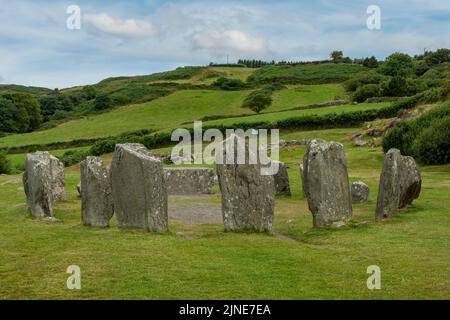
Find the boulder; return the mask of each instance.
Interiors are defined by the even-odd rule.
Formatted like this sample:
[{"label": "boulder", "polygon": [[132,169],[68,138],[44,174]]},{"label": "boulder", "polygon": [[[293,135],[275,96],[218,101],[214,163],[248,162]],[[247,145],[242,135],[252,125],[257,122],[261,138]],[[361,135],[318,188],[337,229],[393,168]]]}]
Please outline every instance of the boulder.
[{"label": "boulder", "polygon": [[289,179],[288,173],[285,164],[282,162],[278,162],[279,164],[279,169],[277,173],[274,176],[275,189],[276,195],[285,195],[289,196],[291,195]]},{"label": "boulder", "polygon": [[400,151],[396,149],[391,149],[386,153],[380,178],[376,211],[376,220],[390,217],[398,213],[398,209],[403,208],[411,204],[414,199],[418,198],[421,190],[421,175],[413,158],[401,155]]},{"label": "boulder", "polygon": [[[249,154],[253,152],[249,149],[248,144],[242,141],[243,139],[235,135],[233,135],[223,142],[224,148],[224,160],[226,157],[226,144],[234,145],[233,152],[230,156],[233,161],[221,164],[217,163],[217,171],[219,184],[222,195],[222,212],[225,231],[242,231],[271,232],[273,223],[275,187],[273,175],[262,175],[262,165],[259,160],[254,164],[248,162]],[[245,147],[246,160],[241,164],[237,164],[237,150],[238,144]]]},{"label": "boulder", "polygon": [[167,195],[167,191],[164,176],[162,162],[153,156],[150,151],[140,144],[117,144],[115,150],[111,166],[111,176],[112,190],[114,201],[114,207],[118,222],[119,227],[126,228],[139,228],[153,232],[164,232],[168,230]]},{"label": "boulder", "polygon": [[313,217],[313,224],[315,227],[336,228],[343,226],[352,218],[352,209],[350,188],[349,186],[346,160],[342,144],[335,142],[327,142],[319,140],[312,140],[308,146],[303,161],[303,189],[308,201],[308,205]]},{"label": "boulder", "polygon": [[99,227],[108,227],[110,219],[112,218],[114,211],[113,199],[109,174],[101,159],[97,157],[88,157],[80,163],[81,188],[82,208],[82,221],[84,225]]},{"label": "boulder", "polygon": [[27,207],[33,216],[37,218],[53,218],[53,205],[54,201],[52,172],[50,156],[48,152],[37,152],[32,154],[27,154],[25,165],[25,171],[23,177],[24,190],[26,195],[27,203]]},{"label": "boulder", "polygon": [[173,195],[207,194],[212,194],[212,186],[214,182],[214,172],[212,169],[208,168],[180,167],[175,167],[173,168],[168,168],[164,169],[165,178],[167,189],[167,193]]},{"label": "boulder", "polygon": [[370,191],[368,185],[361,181],[357,181],[352,184],[351,188],[352,202],[355,203],[361,203],[368,202],[370,198]]},{"label": "boulder", "polygon": [[55,201],[61,200],[65,200],[65,183],[64,168],[64,164],[57,158],[51,155],[49,155],[52,174],[52,184],[53,196]]}]

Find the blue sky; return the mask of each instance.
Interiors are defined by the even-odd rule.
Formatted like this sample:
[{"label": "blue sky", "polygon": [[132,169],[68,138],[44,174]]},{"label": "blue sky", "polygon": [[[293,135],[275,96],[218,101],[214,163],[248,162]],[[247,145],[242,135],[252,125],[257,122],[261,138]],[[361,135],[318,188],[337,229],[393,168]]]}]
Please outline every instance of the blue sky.
[{"label": "blue sky", "polygon": [[[303,60],[326,59],[332,50],[342,50],[345,54],[354,58],[372,55],[383,58],[396,50],[416,55],[426,49],[450,48],[450,1],[446,0],[371,0],[267,1],[215,1],[211,0],[171,1],[149,0],[138,1],[90,0],[51,1],[45,0],[0,0],[0,83],[8,83],[61,88],[84,84],[94,83],[111,76],[146,74],[185,65],[207,65],[210,61],[224,62],[228,54],[231,61],[241,58],[250,58],[284,60]],[[78,5],[81,10],[81,30],[69,30],[66,26],[68,5]],[[366,10],[369,5],[378,5],[381,10],[381,30],[368,30],[366,23],[368,16]]]}]

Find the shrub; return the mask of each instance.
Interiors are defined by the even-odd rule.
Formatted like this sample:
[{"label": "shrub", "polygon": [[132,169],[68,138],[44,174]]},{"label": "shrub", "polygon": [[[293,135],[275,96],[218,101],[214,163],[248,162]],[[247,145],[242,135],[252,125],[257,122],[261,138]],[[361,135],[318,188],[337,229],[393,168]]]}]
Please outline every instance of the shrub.
[{"label": "shrub", "polygon": [[6,154],[8,153],[5,151],[0,151],[0,174],[9,174],[11,171],[11,165],[9,159],[8,161]]},{"label": "shrub", "polygon": [[383,138],[382,145],[385,152],[392,148],[397,148],[405,155],[415,156],[421,162],[425,164],[441,164],[448,163],[448,147],[449,139],[448,135],[449,129],[450,109],[450,103],[446,103],[438,107],[411,121],[399,121],[394,128],[388,130]]},{"label": "shrub", "polygon": [[246,84],[242,81],[238,79],[230,79],[222,77],[220,77],[211,85],[219,88],[222,90],[226,90],[230,91],[241,90],[245,88],[246,88]]},{"label": "shrub", "polygon": [[111,98],[107,95],[99,95],[95,100],[94,104],[94,108],[97,110],[102,110],[110,108],[113,106],[113,102]]},{"label": "shrub", "polygon": [[407,93],[407,82],[405,78],[403,77],[396,76],[385,82],[383,83],[382,88],[382,95],[385,96],[392,97],[396,97],[405,96]]},{"label": "shrub", "polygon": [[424,129],[417,137],[414,141],[412,147],[412,154],[416,156],[419,162],[431,165],[444,164],[450,163],[450,116],[440,119],[435,119],[428,128]]},{"label": "shrub", "polygon": [[366,101],[367,99],[380,96],[380,86],[376,84],[369,84],[359,87],[353,95],[353,100],[360,103]]}]

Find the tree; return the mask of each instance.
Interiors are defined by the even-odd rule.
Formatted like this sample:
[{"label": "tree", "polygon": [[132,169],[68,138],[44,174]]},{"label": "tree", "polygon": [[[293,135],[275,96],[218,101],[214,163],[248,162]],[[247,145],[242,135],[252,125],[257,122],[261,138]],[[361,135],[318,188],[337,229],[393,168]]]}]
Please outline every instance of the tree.
[{"label": "tree", "polygon": [[254,92],[250,94],[249,94],[244,101],[242,107],[244,108],[248,108],[253,111],[257,113],[259,113],[263,110],[269,107],[272,103],[272,99],[270,94],[266,92]]},{"label": "tree", "polygon": [[365,58],[363,62],[363,66],[365,66],[369,68],[377,68],[379,64],[377,59],[375,59],[377,58],[373,56],[369,58]]},{"label": "tree", "polygon": [[381,67],[381,71],[383,74],[395,77],[399,76],[404,77],[413,75],[415,70],[414,65],[412,58],[408,55],[403,53],[394,53],[387,58],[385,62]]},{"label": "tree", "polygon": [[385,83],[383,83],[383,88],[382,90],[383,96],[396,97],[406,96],[408,90],[407,86],[407,82],[405,78],[403,77],[395,76],[397,77],[392,77],[390,80]]},{"label": "tree", "polygon": [[42,121],[40,106],[39,102],[31,95],[26,93],[11,92],[9,93],[2,94],[0,98],[0,131],[7,132],[16,132],[21,133],[28,132],[38,129]]},{"label": "tree", "polygon": [[343,58],[343,52],[341,51],[333,51],[330,55],[331,59],[335,62],[338,62],[342,60]]},{"label": "tree", "polygon": [[113,103],[111,98],[107,95],[100,95],[95,99],[94,108],[97,110],[103,110],[112,107]]},{"label": "tree", "polygon": [[360,103],[365,101],[370,98],[374,97],[378,97],[380,94],[380,86],[376,84],[369,84],[359,87],[353,95],[353,100]]}]

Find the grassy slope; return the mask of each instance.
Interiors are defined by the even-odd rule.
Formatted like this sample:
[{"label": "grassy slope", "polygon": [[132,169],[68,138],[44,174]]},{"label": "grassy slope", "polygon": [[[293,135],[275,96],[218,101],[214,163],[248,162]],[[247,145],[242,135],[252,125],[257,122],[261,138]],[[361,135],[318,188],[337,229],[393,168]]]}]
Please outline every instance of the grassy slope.
[{"label": "grassy slope", "polygon": [[[370,299],[433,298],[448,299],[450,292],[450,264],[450,217],[448,213],[448,195],[450,191],[450,166],[423,167],[423,189],[420,199],[410,208],[394,219],[377,224],[373,220],[377,187],[382,159],[382,150],[350,147],[346,138],[354,129],[326,130],[284,133],[285,140],[316,137],[344,142],[348,159],[350,180],[362,179],[371,186],[372,200],[369,204],[354,205],[354,222],[368,221],[368,225],[336,231],[313,230],[311,217],[301,193],[300,177],[297,169],[305,147],[282,149],[281,158],[287,163],[294,196],[277,198],[276,205],[275,230],[294,238],[297,242],[266,235],[224,233],[220,225],[188,225],[171,220],[169,235],[156,235],[133,231],[117,230],[114,218],[113,227],[103,230],[80,226],[80,201],[76,195],[75,186],[79,178],[78,167],[66,169],[68,200],[57,204],[56,215],[62,222],[50,224],[33,220],[26,216],[25,198],[19,184],[4,184],[19,176],[0,176],[0,230],[2,242],[0,249],[0,298],[159,298],[212,299],[228,298],[291,299],[295,298]],[[80,265],[82,274],[82,291],[66,290],[66,267],[72,264]],[[382,291],[369,291],[366,287],[366,268],[374,263],[382,269]],[[190,232],[199,239],[178,238],[176,232]],[[218,194],[212,202],[220,202]]]},{"label": "grassy slope", "polygon": [[282,66],[276,65],[265,66],[257,70],[252,76],[255,81],[262,82],[285,81],[294,80],[301,83],[333,83],[345,81],[355,74],[362,71],[367,70],[366,68],[358,65],[346,64],[339,64],[327,63],[325,64],[310,64],[293,66],[287,65]]},{"label": "grassy slope", "polygon": [[[99,137],[114,135],[127,131],[154,128],[160,129],[167,128],[178,128],[182,123],[191,122],[200,119],[205,115],[254,114],[250,110],[241,108],[241,103],[249,91],[188,90],[184,90],[148,103],[118,108],[110,112],[67,122],[49,130],[9,136],[0,139],[0,147],[29,145],[30,144],[40,144],[61,141],[68,141],[76,139]],[[273,106],[267,111],[275,111],[300,105],[334,100],[335,96],[342,94],[343,90],[340,85],[329,85],[325,86],[294,86],[275,94]],[[300,114],[306,111],[297,111],[289,114]],[[281,97],[286,94],[290,99]]]}]

